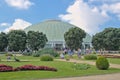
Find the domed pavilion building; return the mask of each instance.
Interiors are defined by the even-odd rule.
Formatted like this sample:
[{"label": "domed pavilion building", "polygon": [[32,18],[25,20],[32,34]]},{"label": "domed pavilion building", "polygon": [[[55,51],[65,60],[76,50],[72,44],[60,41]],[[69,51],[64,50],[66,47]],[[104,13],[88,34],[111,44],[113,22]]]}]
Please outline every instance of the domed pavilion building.
[{"label": "domed pavilion building", "polygon": [[[25,30],[26,32],[31,31],[35,31],[44,32],[42,33],[46,34],[48,41],[45,47],[48,48],[62,48],[66,47],[66,46],[64,38],[64,33],[68,31],[70,28],[75,27],[77,27],[73,25],[66,22],[63,22],[59,20],[46,20],[48,21],[41,22],[37,24],[32,25],[26,28]],[[91,46],[92,37],[88,34],[86,34],[86,36],[83,40],[83,46],[84,50],[86,48],[92,47]]]}]

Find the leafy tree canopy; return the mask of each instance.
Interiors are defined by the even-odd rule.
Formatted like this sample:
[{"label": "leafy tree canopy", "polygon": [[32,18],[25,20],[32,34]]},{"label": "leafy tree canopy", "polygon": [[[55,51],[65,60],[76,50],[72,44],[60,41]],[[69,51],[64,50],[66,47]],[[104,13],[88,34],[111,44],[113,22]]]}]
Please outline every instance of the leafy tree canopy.
[{"label": "leafy tree canopy", "polygon": [[69,31],[64,34],[65,41],[68,47],[73,50],[74,49],[76,49],[81,48],[83,40],[83,37],[84,39],[86,35],[85,31],[77,27],[73,27],[75,28],[70,28]]},{"label": "leafy tree canopy", "polygon": [[44,47],[47,41],[48,41],[46,35],[41,32],[29,31],[27,34],[27,46],[32,50],[39,50],[39,49]]},{"label": "leafy tree canopy", "polygon": [[13,51],[25,50],[26,46],[26,35],[25,31],[19,30],[13,30],[9,32],[8,35],[8,43],[9,49],[10,51],[15,50]]},{"label": "leafy tree canopy", "polygon": [[4,51],[8,44],[7,35],[5,33],[1,32],[0,35],[0,51]]},{"label": "leafy tree canopy", "polygon": [[106,28],[105,30],[101,32],[94,35],[92,41],[92,45],[93,43],[94,48],[98,50],[99,49],[113,50],[119,50],[120,48],[120,28]]}]

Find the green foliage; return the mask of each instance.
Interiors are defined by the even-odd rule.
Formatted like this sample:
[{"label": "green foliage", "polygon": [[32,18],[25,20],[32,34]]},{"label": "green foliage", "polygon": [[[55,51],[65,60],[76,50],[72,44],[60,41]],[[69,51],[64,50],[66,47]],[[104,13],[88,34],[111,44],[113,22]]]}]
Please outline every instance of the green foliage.
[{"label": "green foliage", "polygon": [[58,57],[59,55],[54,49],[50,48],[47,48],[43,49],[37,52],[38,53],[41,55],[45,54],[49,54],[55,57]]},{"label": "green foliage", "polygon": [[109,67],[109,63],[107,59],[105,57],[101,56],[96,60],[96,67],[101,70],[107,70]]},{"label": "green foliage", "polygon": [[51,55],[47,54],[43,55],[40,57],[41,62],[42,61],[53,61],[53,57]]},{"label": "green foliage", "polygon": [[5,51],[6,46],[7,48],[8,42],[7,35],[5,33],[1,32],[0,35],[0,51]]},{"label": "green foliage", "polygon": [[12,56],[14,55],[10,53],[6,53],[5,56]]},{"label": "green foliage", "polygon": [[97,55],[93,54],[88,54],[83,57],[87,60],[96,60],[97,59]]},{"label": "green foliage", "polygon": [[48,40],[47,39],[46,35],[41,32],[29,31],[27,34],[27,46],[32,50],[38,50],[42,48],[44,48],[45,45]]},{"label": "green foliage", "polygon": [[7,35],[8,35],[8,43],[9,49],[10,51],[15,50],[13,51],[25,50],[26,46],[26,35],[25,31],[19,30],[14,30],[10,31]]},{"label": "green foliage", "polygon": [[31,56],[32,54],[32,52],[23,52],[22,55],[27,56]]},{"label": "green foliage", "polygon": [[76,70],[86,70],[91,67],[90,66],[89,64],[78,64],[74,63],[72,66],[72,68],[74,68]]},{"label": "green foliage", "polygon": [[33,57],[39,57],[41,55],[38,53],[33,53]]},{"label": "green foliage", "polygon": [[64,34],[65,41],[68,47],[73,50],[74,49],[76,49],[81,48],[83,40],[83,37],[84,39],[86,35],[85,31],[77,27],[73,28],[70,28],[69,31]]},{"label": "green foliage", "polygon": [[96,52],[92,52],[92,54],[96,54]]},{"label": "green foliage", "polygon": [[98,50],[99,49],[113,50],[119,50],[120,40],[120,28],[106,28],[105,30],[101,32],[94,35],[92,41],[92,45],[93,43],[94,48]]}]

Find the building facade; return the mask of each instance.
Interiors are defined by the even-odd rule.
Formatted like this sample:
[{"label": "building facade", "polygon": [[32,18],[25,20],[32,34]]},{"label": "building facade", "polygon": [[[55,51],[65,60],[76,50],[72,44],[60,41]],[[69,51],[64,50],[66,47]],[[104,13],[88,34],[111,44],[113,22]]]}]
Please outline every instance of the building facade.
[{"label": "building facade", "polygon": [[[70,28],[75,27],[77,27],[73,25],[66,22],[63,22],[59,20],[46,20],[48,21],[41,22],[37,24],[32,25],[26,28],[25,30],[26,32],[31,31],[35,31],[44,32],[42,33],[46,34],[48,41],[45,47],[48,48],[62,48],[66,47],[65,41],[64,38],[64,33],[68,31]],[[91,45],[92,38],[88,33],[84,39],[83,40],[83,44],[82,42],[83,46],[84,50],[85,48],[89,48],[93,45]]]}]

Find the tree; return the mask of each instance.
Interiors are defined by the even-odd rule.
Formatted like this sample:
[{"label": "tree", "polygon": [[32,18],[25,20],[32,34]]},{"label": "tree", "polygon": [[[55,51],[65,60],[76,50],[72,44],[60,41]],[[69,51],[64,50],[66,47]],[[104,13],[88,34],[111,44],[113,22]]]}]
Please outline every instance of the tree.
[{"label": "tree", "polygon": [[1,32],[0,35],[0,51],[4,51],[8,44],[7,35],[5,33]]},{"label": "tree", "polygon": [[86,35],[85,31],[77,27],[73,27],[75,28],[70,28],[69,31],[64,34],[65,41],[68,47],[73,50],[74,49],[76,49],[81,48],[83,40],[83,37],[84,39]]},{"label": "tree", "polygon": [[10,51],[15,50],[13,51],[25,50],[26,46],[26,35],[25,31],[19,30],[13,30],[9,32],[8,35],[8,46]]},{"label": "tree", "polygon": [[94,35],[92,41],[93,45],[95,49],[99,49],[103,48],[107,50],[119,50],[120,44],[120,28],[106,28],[105,30],[101,32]]},{"label": "tree", "polygon": [[39,50],[39,49],[44,47],[47,41],[48,41],[46,35],[41,32],[29,31],[27,34],[27,44],[28,48],[30,48],[32,50]]}]

